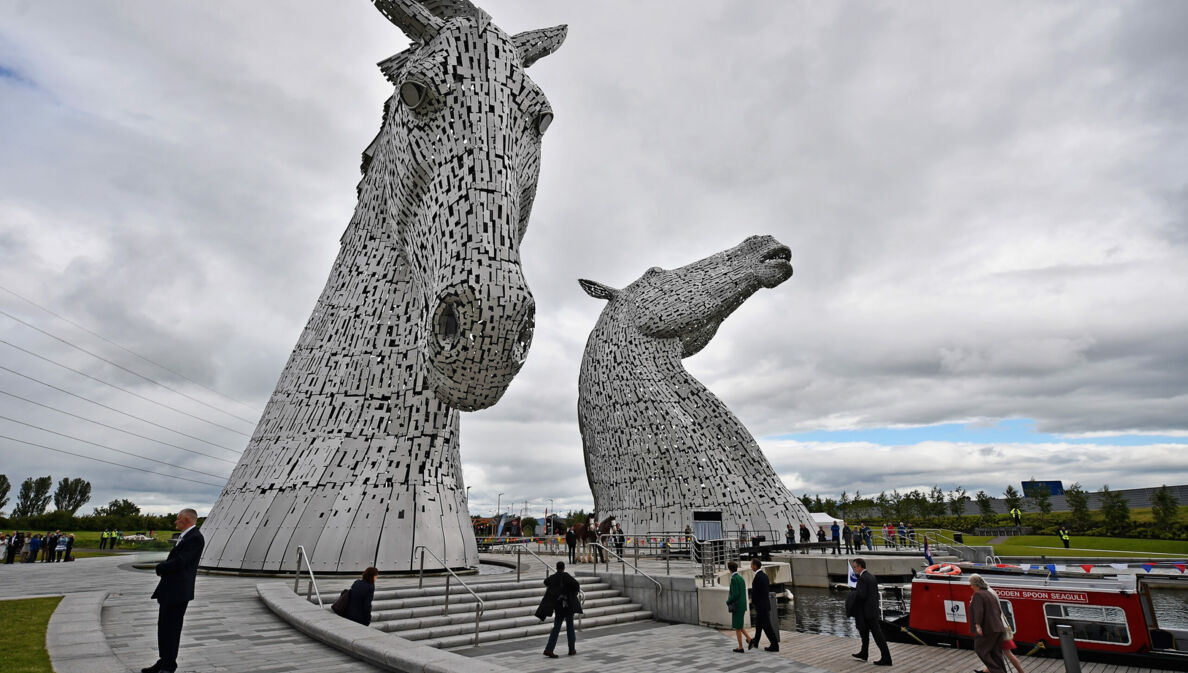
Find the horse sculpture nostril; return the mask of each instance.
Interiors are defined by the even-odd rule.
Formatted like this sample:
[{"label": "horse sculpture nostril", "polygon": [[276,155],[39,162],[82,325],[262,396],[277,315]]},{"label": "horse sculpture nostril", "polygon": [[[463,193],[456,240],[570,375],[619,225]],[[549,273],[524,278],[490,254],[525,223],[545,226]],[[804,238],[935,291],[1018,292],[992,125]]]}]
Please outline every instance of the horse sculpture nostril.
[{"label": "horse sculpture nostril", "polygon": [[517,364],[521,364],[525,361],[533,339],[534,331],[534,319],[530,317],[521,329],[516,338],[512,351],[512,355]]},{"label": "horse sculpture nostril", "polygon": [[460,321],[456,304],[453,300],[448,299],[439,303],[434,319],[434,333],[439,344],[446,350],[450,350],[458,342],[461,335]]}]

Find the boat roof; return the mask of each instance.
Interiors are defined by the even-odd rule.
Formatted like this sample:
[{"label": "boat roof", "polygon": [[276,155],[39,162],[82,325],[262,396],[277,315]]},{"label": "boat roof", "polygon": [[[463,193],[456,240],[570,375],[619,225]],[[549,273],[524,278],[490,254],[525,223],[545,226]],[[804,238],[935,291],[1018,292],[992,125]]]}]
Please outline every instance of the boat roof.
[{"label": "boat roof", "polygon": [[[1056,588],[1115,592],[1136,590],[1137,576],[1130,574],[1101,578],[1051,577],[1032,575],[989,574],[981,575],[991,587],[1046,588]],[[969,573],[960,575],[918,575],[912,582],[924,581],[942,583],[968,583]]]}]

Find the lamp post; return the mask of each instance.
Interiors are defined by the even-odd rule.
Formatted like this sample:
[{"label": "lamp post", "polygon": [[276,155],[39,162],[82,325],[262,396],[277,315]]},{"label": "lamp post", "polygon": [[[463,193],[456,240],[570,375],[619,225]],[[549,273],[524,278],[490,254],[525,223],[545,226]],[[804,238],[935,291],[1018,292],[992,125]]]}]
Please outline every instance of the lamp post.
[{"label": "lamp post", "polygon": [[[545,530],[547,536],[551,531],[550,523],[551,519],[550,515],[546,513],[546,526]],[[554,498],[549,498],[550,507],[550,511],[552,511],[553,507]],[[555,516],[555,512],[553,512],[552,516]]]},{"label": "lamp post", "polygon": [[496,513],[497,517],[502,514],[501,509],[501,497],[503,494],[503,492],[499,492],[497,499],[497,504]]}]

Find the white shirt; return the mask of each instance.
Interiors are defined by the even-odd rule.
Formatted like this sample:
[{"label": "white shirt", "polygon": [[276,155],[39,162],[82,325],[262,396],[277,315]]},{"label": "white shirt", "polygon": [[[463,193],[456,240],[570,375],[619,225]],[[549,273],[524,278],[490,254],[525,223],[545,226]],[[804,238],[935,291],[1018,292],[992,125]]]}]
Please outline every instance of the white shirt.
[{"label": "white shirt", "polygon": [[175,545],[181,541],[188,532],[196,527],[196,524],[193,524],[180,533],[175,543]]}]

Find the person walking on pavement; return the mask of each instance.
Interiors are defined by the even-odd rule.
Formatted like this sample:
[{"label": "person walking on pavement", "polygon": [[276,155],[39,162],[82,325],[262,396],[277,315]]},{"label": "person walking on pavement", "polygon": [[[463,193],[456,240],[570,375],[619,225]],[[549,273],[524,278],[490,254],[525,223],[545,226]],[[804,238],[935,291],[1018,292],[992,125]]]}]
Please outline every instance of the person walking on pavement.
[{"label": "person walking on pavement", "polygon": [[879,622],[879,594],[877,578],[866,569],[866,561],[860,557],[850,562],[854,573],[858,577],[856,587],[847,598],[846,603],[847,616],[853,616],[861,638],[861,650],[851,655],[855,658],[866,661],[869,653],[869,640],[872,635],[881,657],[873,663],[878,666],[892,666],[892,659]]},{"label": "person walking on pavement", "polygon": [[199,562],[205,544],[203,536],[196,526],[197,512],[190,508],[180,510],[175,521],[175,526],[180,532],[166,560],[156,565],[155,573],[161,578],[151,597],[159,602],[159,612],[157,630],[159,658],[152,666],[142,669],[140,673],[159,673],[176,671],[181,632],[185,613],[189,602],[194,599],[195,581]]},{"label": "person walking on pavement", "polygon": [[970,603],[970,620],[971,630],[974,635],[974,649],[980,660],[985,664],[987,673],[1006,673],[1005,662],[1002,646],[1003,637],[1005,632],[1001,610],[997,597],[991,592],[987,583],[980,575],[975,573],[969,576],[969,583],[975,591]]},{"label": "person walking on pavement", "polygon": [[771,652],[779,652],[778,637],[771,622],[770,613],[771,609],[769,589],[770,583],[766,572],[761,570],[762,564],[760,560],[753,558],[750,563],[754,574],[751,591],[752,604],[756,612],[755,633],[753,638],[748,639],[748,649],[753,649],[759,646],[762,634],[766,633],[771,644],[763,650]]},{"label": "person walking on pavement", "polygon": [[730,560],[727,565],[728,569],[732,574],[730,580],[729,591],[727,599],[727,607],[731,614],[732,624],[739,647],[732,651],[738,653],[746,653],[742,646],[745,633],[744,623],[747,610],[746,587],[745,581],[738,572],[738,561]]},{"label": "person walking on pavement", "polygon": [[554,618],[554,622],[544,653],[544,657],[555,658],[559,657],[554,651],[559,636],[562,623],[565,622],[569,656],[577,654],[575,647],[576,643],[573,619],[574,614],[583,612],[579,599],[580,583],[572,576],[565,571],[565,563],[559,560],[556,565],[556,572],[544,580],[546,592],[535,614],[542,621],[552,614]]},{"label": "person walking on pavement", "polygon": [[571,564],[575,562],[577,538],[576,533],[571,525],[566,532],[565,537],[568,553],[568,559]]}]

